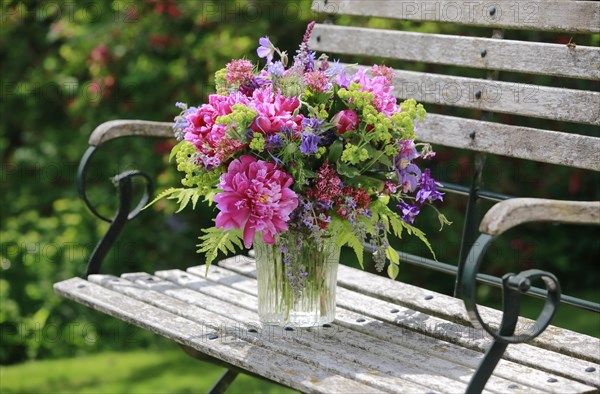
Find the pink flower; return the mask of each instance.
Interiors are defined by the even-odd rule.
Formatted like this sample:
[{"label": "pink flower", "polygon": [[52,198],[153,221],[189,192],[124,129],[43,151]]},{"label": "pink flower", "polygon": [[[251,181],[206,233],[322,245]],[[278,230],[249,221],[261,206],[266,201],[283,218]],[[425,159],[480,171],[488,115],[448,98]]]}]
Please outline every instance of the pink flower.
[{"label": "pink flower", "polygon": [[341,134],[354,130],[358,127],[358,116],[356,112],[352,110],[344,110],[339,112],[333,117],[331,122],[335,125],[336,130]]},{"label": "pink flower", "polygon": [[282,95],[279,90],[273,92],[272,86],[269,85],[255,90],[248,106],[253,109],[258,113],[253,125],[251,127],[253,131],[269,135],[275,134],[280,131],[282,127],[299,132],[303,129],[301,125],[303,115],[293,115],[294,111],[300,106],[300,100],[296,97],[289,98]]},{"label": "pink flower", "polygon": [[377,76],[373,78],[369,78],[366,74],[365,69],[361,68],[349,81],[358,83],[362,86],[361,91],[366,92],[370,92],[374,94],[374,98],[372,104],[379,112],[383,113],[389,117],[393,115],[393,113],[401,111],[396,102],[396,98],[393,93],[393,87],[388,81],[387,76]]},{"label": "pink flower", "polygon": [[326,92],[331,86],[328,79],[327,75],[322,71],[319,70],[315,71],[311,71],[304,74],[304,81],[308,86],[311,91],[316,92]]},{"label": "pink flower", "polygon": [[376,77],[378,76],[382,76],[386,78],[387,84],[390,85],[393,83],[393,69],[389,67],[385,66],[383,66],[373,65],[371,69],[371,74]]},{"label": "pink flower", "polygon": [[233,60],[226,65],[226,82],[229,84],[241,83],[252,78],[253,76],[252,71],[253,65],[250,61],[246,60]]},{"label": "pink flower", "polygon": [[337,173],[330,163],[325,161],[317,172],[317,180],[313,188],[308,191],[308,196],[312,197],[319,201],[324,203],[333,204],[334,200],[342,193],[342,183]]},{"label": "pink flower", "polygon": [[215,196],[215,200],[220,211],[216,218],[216,227],[227,230],[233,228],[243,229],[243,239],[246,249],[251,247],[256,232],[261,230],[264,243],[273,244],[275,240],[274,235],[287,230],[287,224],[290,214],[298,205],[298,196],[289,188],[293,183],[293,178],[283,171],[276,169],[275,163],[258,160],[251,156],[245,155],[229,163],[228,172],[222,175],[219,186],[223,191]]},{"label": "pink flower", "polygon": [[209,96],[209,103],[201,106],[194,112],[185,116],[190,125],[184,130],[184,139],[194,144],[200,152],[207,154],[211,154],[216,147],[221,145],[221,143],[226,134],[225,125],[215,125],[217,117],[232,113],[232,106],[239,103],[243,104],[247,104],[247,98],[242,94],[237,92],[227,96],[217,95],[213,94]]}]

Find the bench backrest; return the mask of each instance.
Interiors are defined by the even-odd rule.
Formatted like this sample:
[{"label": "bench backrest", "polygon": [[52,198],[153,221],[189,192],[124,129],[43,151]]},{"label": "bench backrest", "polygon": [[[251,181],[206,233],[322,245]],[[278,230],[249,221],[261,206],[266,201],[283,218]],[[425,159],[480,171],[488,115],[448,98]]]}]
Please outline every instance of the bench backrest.
[{"label": "bench backrest", "polygon": [[[503,39],[503,29],[517,29],[591,34],[600,32],[600,2],[586,1],[533,1],[489,2],[477,1],[331,0],[318,0],[313,3],[313,11],[333,16],[346,15],[391,18],[400,20],[442,22],[481,26],[494,29],[492,38],[473,37],[318,24],[314,28],[310,43],[312,49],[328,53],[378,57],[430,64],[438,64],[488,70],[487,79],[422,72],[395,70],[394,81],[396,95],[401,99],[413,98],[421,102],[529,117],[600,126],[600,92],[507,82],[493,81],[495,74],[500,71],[596,81],[600,80],[600,49],[596,47],[510,40]],[[434,144],[591,170],[600,171],[600,138],[592,136],[430,113],[418,133],[419,139]]]},{"label": "bench backrest", "polygon": [[[569,40],[569,34],[593,43],[593,35],[600,33],[600,1],[557,1],[515,0],[510,2],[425,0],[421,1],[393,0],[315,0],[312,6],[313,11],[327,15],[327,21],[314,27],[309,44],[311,49],[331,55],[343,55],[386,59],[410,65],[420,71],[394,70],[395,95],[400,99],[413,98],[442,113],[430,112],[416,135],[420,140],[428,143],[476,152],[474,172],[470,187],[452,184],[443,179],[444,191],[468,196],[460,247],[457,265],[443,263],[407,253],[401,253],[401,261],[458,276],[453,295],[462,297],[460,282],[470,248],[476,244],[480,220],[479,200],[501,201],[512,198],[508,195],[482,190],[481,182],[486,153],[600,172],[600,92],[589,89],[600,81],[600,48],[592,46],[581,46]],[[486,37],[428,33],[416,22],[441,22],[440,30],[456,32],[458,25],[476,26],[468,31],[482,31]],[[334,20],[353,21],[347,16],[384,18],[388,22],[370,21],[372,25],[402,25],[402,30],[335,25]],[[599,311],[600,305],[589,306],[585,300],[563,295],[562,302],[587,309]],[[564,44],[542,42],[540,38],[548,38],[548,32],[561,33]],[[520,82],[532,79],[539,80],[542,75],[545,83],[552,82],[555,87]],[[501,279],[477,277],[489,284],[501,287]],[[537,38],[537,42],[523,40],[518,30],[537,31],[526,35],[527,39]],[[497,113],[500,121],[490,122],[492,113]],[[510,81],[497,81],[500,72]],[[527,293],[543,297],[544,291]],[[564,130],[549,130],[544,128],[560,128]]]}]

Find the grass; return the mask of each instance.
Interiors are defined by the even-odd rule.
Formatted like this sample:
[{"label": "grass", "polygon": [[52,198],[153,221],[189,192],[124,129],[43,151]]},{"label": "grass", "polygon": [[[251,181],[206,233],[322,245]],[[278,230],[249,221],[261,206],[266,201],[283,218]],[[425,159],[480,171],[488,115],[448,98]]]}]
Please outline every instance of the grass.
[{"label": "grass", "polygon": [[[192,359],[174,346],[165,350],[116,352],[107,352],[88,356],[64,359],[27,362],[23,364],[11,366],[0,366],[0,394],[16,393],[95,393],[110,394],[125,393],[129,394],[144,393],[200,393],[208,391],[224,370],[207,362]],[[273,383],[239,374],[226,393],[252,393],[293,393],[294,391]]]}]

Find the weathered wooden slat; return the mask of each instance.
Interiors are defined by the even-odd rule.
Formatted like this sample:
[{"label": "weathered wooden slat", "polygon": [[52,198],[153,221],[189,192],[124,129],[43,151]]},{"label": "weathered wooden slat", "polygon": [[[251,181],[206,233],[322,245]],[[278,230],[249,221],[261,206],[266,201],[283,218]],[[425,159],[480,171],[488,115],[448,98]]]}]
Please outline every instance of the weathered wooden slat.
[{"label": "weathered wooden slat", "polygon": [[[431,375],[426,381],[435,380],[432,384],[437,390],[452,391],[459,389],[453,380],[442,383],[444,376],[467,383],[472,375],[475,369],[466,368],[455,360],[443,356],[446,349],[434,348],[427,352],[415,351],[414,347],[404,344],[394,345],[367,334],[353,331],[352,327],[344,328],[333,325],[328,329],[321,328],[310,330],[313,335],[318,335],[323,330],[332,332],[325,345],[318,344],[320,352],[335,353],[336,357],[343,359],[349,357],[351,361],[362,363],[366,361],[361,359],[367,354],[376,356],[374,360],[368,361],[368,365],[384,375],[400,372],[407,379],[412,380],[412,374]],[[220,272],[214,273],[226,282],[219,286],[207,284],[213,282],[221,284],[220,280],[214,281],[212,275],[216,270],[212,270],[207,280],[203,278],[204,272],[194,280],[190,278],[181,278],[181,271],[174,270],[157,272],[157,274],[182,285],[197,289],[204,294],[212,293],[216,296],[221,296],[221,289],[244,282],[248,283],[247,278],[219,268]],[[485,389],[502,392],[514,381],[493,377],[488,382]],[[528,386],[528,391],[536,391],[536,386],[531,384],[531,380],[538,380],[539,389],[546,391],[551,387],[547,384],[541,384],[542,377],[533,375],[527,383],[523,380],[522,385]],[[587,386],[574,382],[566,383],[563,388],[571,392],[580,392],[591,389]],[[237,319],[239,309],[235,310],[227,309],[232,318]],[[257,311],[256,292],[252,294],[253,304],[253,312]],[[249,293],[239,292],[237,298],[248,298]],[[314,337],[304,344],[315,347]],[[202,305],[215,303],[205,299]],[[361,354],[360,360],[356,360],[355,354]],[[148,286],[147,281],[141,280],[141,284]],[[389,365],[394,369],[386,371]],[[223,302],[228,302],[229,298],[224,298]],[[424,376],[420,376],[418,381],[422,381]],[[189,270],[190,276],[195,276]],[[254,286],[257,281],[253,280]]]},{"label": "weathered wooden slat", "polygon": [[[600,92],[586,91],[488,80],[400,70],[394,70],[394,94],[398,97],[404,99],[413,98],[420,102],[440,104],[455,107],[471,108],[488,111],[579,123],[600,125]],[[359,66],[348,66],[352,74],[358,70]],[[590,109],[582,112],[582,108]]]},{"label": "weathered wooden slat", "polygon": [[[391,302],[397,303],[410,308],[463,324],[468,324],[469,318],[461,300],[415,286],[396,281],[390,283],[387,278],[341,265],[338,271],[338,283],[342,286],[352,290]],[[591,350],[600,347],[600,340],[589,336],[554,326],[549,326],[546,331],[533,341],[535,345],[579,358],[586,359],[596,363],[600,363],[600,354]],[[501,312],[487,307],[480,306],[479,310],[484,320],[498,323],[501,318]],[[534,324],[532,320],[520,317],[517,329],[528,329]]]},{"label": "weathered wooden slat", "polygon": [[[135,325],[151,331],[219,359],[299,390],[324,393],[333,392],[373,392],[377,390],[324,370],[319,366],[288,357],[253,344],[231,335],[221,333],[209,318],[204,319],[201,313],[197,319],[203,323],[197,323],[172,313],[79,278],[73,278],[54,285],[55,291],[61,295]],[[199,307],[195,312],[204,313]],[[219,335],[213,340],[211,335]]]},{"label": "weathered wooden slat", "polygon": [[[466,331],[464,325],[405,307],[402,299],[390,302],[375,298],[338,286],[337,305],[361,314],[365,319],[364,325],[369,325],[369,319],[375,319],[399,325],[413,331],[419,332],[475,350],[484,351],[491,342],[485,333],[481,330],[470,329]],[[509,346],[504,356],[505,359],[535,368],[541,369],[553,374],[573,379],[591,385],[600,387],[600,364],[565,355],[527,344],[521,344],[516,346]],[[256,276],[255,265],[253,260],[240,256],[233,259],[227,259],[219,263],[221,267],[252,277]],[[370,280],[375,278],[369,277],[364,283],[369,286],[374,286]],[[464,310],[454,315],[456,319],[464,314]],[[595,368],[591,373],[585,370],[590,367]],[[538,360],[545,360],[543,365],[539,364]],[[401,297],[410,297],[408,292]],[[343,286],[338,275],[338,282]],[[340,264],[340,271],[344,269]],[[555,327],[551,329],[563,330]],[[392,313],[393,309],[398,312]]]},{"label": "weathered wooden slat", "polygon": [[[340,341],[339,330],[335,335],[319,338],[323,333],[318,330],[294,328],[294,334],[285,335],[286,330],[276,327],[262,330],[263,338],[252,336],[261,340],[261,345],[290,357],[311,360],[326,369],[331,368],[337,373],[360,381],[373,387],[388,391],[407,390],[427,391],[426,386],[430,389],[441,390],[445,387],[453,391],[464,391],[466,384],[457,380],[471,375],[470,369],[442,360],[431,360],[433,364],[424,369],[416,360],[417,354],[411,353],[407,361],[395,364],[382,353],[360,348],[354,343]],[[203,278],[177,270],[158,271],[155,276],[169,280],[165,283],[157,280],[147,281],[148,276],[136,278],[135,283],[144,287],[153,288],[191,304],[206,308],[217,309],[222,316],[221,322],[232,327],[247,323],[243,317],[247,312],[241,307],[230,304],[230,298],[223,296],[222,289],[234,290],[224,285],[220,285]],[[256,297],[235,290],[238,300],[243,299],[252,306],[253,317],[251,321],[258,321]],[[161,297],[140,293],[146,302],[155,303],[160,302],[160,308],[170,308],[169,302],[159,301]],[[190,298],[188,293],[182,297],[174,285],[187,287],[198,291],[198,296]],[[386,344],[380,341],[370,346],[386,350]],[[499,383],[495,380],[493,384],[506,387],[507,381]],[[421,375],[421,383],[417,383],[416,375]],[[184,309],[175,313],[188,313]],[[441,368],[444,374],[438,372]]]},{"label": "weathered wooden slat", "polygon": [[174,138],[172,123],[137,120],[113,120],[100,124],[92,133],[88,141],[90,145],[98,146],[110,140],[117,138],[129,136],[143,136],[163,138]]},{"label": "weathered wooden slat", "polygon": [[[498,235],[519,224],[530,222],[546,222],[550,221],[563,223],[586,224],[600,225],[600,201],[587,202],[565,201],[531,198],[517,198],[503,201],[493,206],[485,215],[480,225],[480,232],[492,235]],[[600,349],[600,340],[596,344]]]},{"label": "weathered wooden slat", "polygon": [[419,140],[441,145],[542,162],[600,171],[600,142],[600,138],[525,127],[515,126],[436,114],[428,114],[417,133]]},{"label": "weathered wooden slat", "polygon": [[[439,64],[455,65],[490,70],[497,70],[598,80],[600,76],[600,48],[581,46],[571,48],[564,45],[484,38],[421,33],[317,24],[314,29],[309,42],[310,47],[315,50],[332,53],[371,56]],[[480,56],[485,49],[486,57]]]},{"label": "weathered wooden slat", "polygon": [[[408,347],[422,354],[432,354],[437,357],[475,369],[477,368],[483,356],[483,353],[469,349],[426,335],[374,319],[369,321],[373,324],[361,324],[356,322],[365,316],[340,307],[336,311],[336,323],[331,328],[336,331],[336,336],[343,335],[341,331],[337,333],[338,325],[390,342]],[[548,373],[513,362],[503,360],[495,370],[494,374],[520,384],[524,387],[528,386],[548,392],[564,393],[569,392],[583,392],[589,390],[589,386],[563,378],[557,382],[548,382]],[[210,266],[207,278],[208,280],[217,282],[256,296],[258,292],[256,279],[220,267]],[[203,277],[205,273],[205,265],[187,268],[189,273]],[[236,264],[239,260],[232,258],[230,264]]]},{"label": "weathered wooden slat", "polygon": [[[213,297],[204,292],[194,291],[158,277],[141,273],[127,274],[129,279],[121,278],[119,283],[112,277],[100,275],[90,277],[91,281],[108,287],[114,290],[196,322],[212,324],[217,329],[231,333],[231,335],[294,359],[302,360],[333,373],[343,375],[350,379],[356,379],[356,375],[360,376],[359,381],[370,382],[388,389],[393,389],[391,385],[376,383],[379,378],[364,362],[362,368],[351,360],[335,359],[329,350],[335,346],[336,340],[325,332],[316,333],[305,330],[286,331],[282,328],[262,328],[258,321],[257,313]],[[175,270],[162,272],[176,280],[180,279],[189,285],[197,287],[203,284],[210,286],[208,281],[190,275],[184,279],[179,278],[185,272]],[[396,384],[403,384],[405,388],[422,392],[426,387],[395,379]],[[316,341],[325,345],[315,345]],[[248,332],[253,328],[256,332]],[[369,386],[373,392],[373,386]]]},{"label": "weathered wooden slat", "polygon": [[[373,17],[380,17],[404,20],[442,22],[510,29],[559,31],[584,33],[595,32],[600,32],[600,3],[592,1],[559,1],[517,0],[502,2],[470,1],[432,0],[317,0],[313,2],[312,10],[319,13]],[[494,10],[492,15],[492,6]]]}]

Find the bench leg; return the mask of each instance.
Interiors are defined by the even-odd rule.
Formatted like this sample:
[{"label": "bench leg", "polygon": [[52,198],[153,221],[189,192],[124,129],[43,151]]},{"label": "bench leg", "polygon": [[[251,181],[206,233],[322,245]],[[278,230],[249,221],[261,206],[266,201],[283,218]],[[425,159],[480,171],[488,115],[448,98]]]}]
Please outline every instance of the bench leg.
[{"label": "bench leg", "polygon": [[233,370],[227,369],[221,376],[217,382],[213,386],[209,391],[208,394],[220,394],[224,393],[229,386],[238,375],[238,372]]}]

